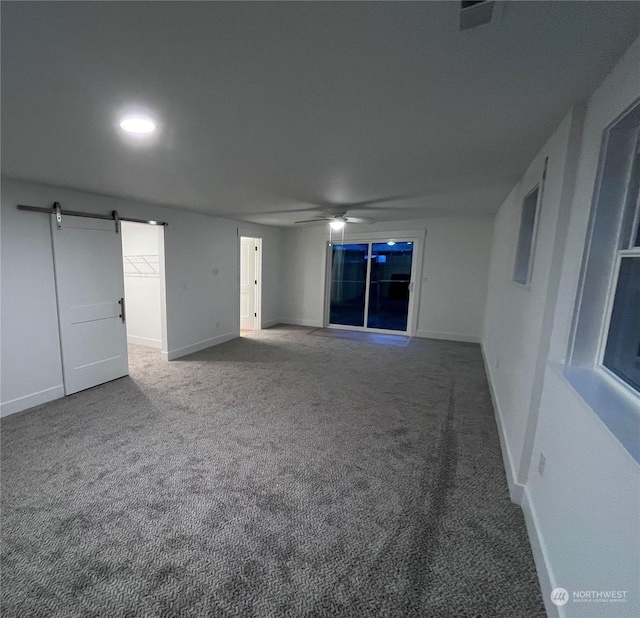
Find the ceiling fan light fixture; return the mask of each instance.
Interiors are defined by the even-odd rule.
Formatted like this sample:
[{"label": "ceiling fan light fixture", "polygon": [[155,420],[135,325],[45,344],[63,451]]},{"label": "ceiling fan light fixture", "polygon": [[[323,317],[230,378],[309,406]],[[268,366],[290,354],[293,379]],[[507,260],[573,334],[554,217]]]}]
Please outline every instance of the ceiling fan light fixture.
[{"label": "ceiling fan light fixture", "polygon": [[120,123],[121,128],[128,133],[143,135],[152,134],[156,129],[156,124],[150,117],[141,115],[137,115],[133,116],[128,116],[122,119]]},{"label": "ceiling fan light fixture", "polygon": [[330,221],[329,225],[330,225],[331,229],[338,231],[345,227],[345,222],[344,220],[336,219],[337,220]]}]

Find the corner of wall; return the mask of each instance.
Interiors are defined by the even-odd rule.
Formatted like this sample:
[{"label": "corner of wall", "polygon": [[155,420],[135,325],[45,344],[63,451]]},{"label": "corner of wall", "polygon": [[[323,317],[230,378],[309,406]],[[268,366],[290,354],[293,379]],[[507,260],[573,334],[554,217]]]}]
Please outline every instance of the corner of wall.
[{"label": "corner of wall", "polygon": [[171,361],[226,342],[239,337],[239,333],[226,333],[226,334],[202,341],[186,346],[172,350],[170,350],[166,353],[162,351],[161,356],[163,360]]},{"label": "corner of wall", "polygon": [[283,322],[283,320],[279,319],[271,319],[273,320],[268,320],[264,321],[261,325],[261,329],[267,329],[277,325]]}]

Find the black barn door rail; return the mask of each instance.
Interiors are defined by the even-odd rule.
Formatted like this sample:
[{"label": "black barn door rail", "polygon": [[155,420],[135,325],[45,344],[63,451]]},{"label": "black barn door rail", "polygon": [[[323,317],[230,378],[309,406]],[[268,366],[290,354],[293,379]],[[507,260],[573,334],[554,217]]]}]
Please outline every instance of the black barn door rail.
[{"label": "black barn door rail", "polygon": [[58,227],[60,227],[62,216],[75,216],[114,221],[116,226],[116,231],[118,231],[118,223],[121,221],[167,226],[167,222],[139,219],[119,216],[118,211],[114,210],[108,215],[104,215],[78,211],[62,210],[59,202],[55,202],[51,208],[47,208],[37,207],[20,204],[16,207],[20,210],[35,212],[39,212],[47,214],[53,214],[57,216]]}]

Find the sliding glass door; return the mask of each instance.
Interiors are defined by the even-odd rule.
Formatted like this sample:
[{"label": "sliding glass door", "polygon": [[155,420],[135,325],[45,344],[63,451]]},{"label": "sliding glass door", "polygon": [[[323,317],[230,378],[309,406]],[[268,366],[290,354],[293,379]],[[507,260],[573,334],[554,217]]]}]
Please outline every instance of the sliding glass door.
[{"label": "sliding glass door", "polygon": [[390,242],[372,243],[367,328],[406,331],[409,306],[410,286],[413,251],[413,243],[388,241]]},{"label": "sliding glass door", "polygon": [[369,330],[406,332],[408,328],[412,268],[414,243],[390,240],[383,242],[375,242],[351,244],[345,243],[331,245],[331,265],[329,315],[329,325],[354,327],[358,329]]},{"label": "sliding glass door", "polygon": [[332,251],[330,301],[330,324],[364,326],[366,290],[367,264],[369,244],[333,244]]}]

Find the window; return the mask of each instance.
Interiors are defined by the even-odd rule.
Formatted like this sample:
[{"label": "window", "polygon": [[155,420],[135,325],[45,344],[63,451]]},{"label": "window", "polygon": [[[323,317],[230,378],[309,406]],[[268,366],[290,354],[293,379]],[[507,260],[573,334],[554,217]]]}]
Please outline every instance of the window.
[{"label": "window", "polygon": [[640,215],[639,197],[640,187],[640,102],[637,102],[605,130],[586,243],[567,359],[570,366],[597,369],[607,377],[616,379],[617,387],[621,381],[634,393],[638,393],[638,366],[637,361],[640,309],[638,303],[638,259],[640,255],[639,229]]},{"label": "window", "polygon": [[605,129],[594,192],[567,354],[562,370],[564,377],[634,459],[640,464],[640,319],[640,203],[640,99]]},{"label": "window", "polygon": [[610,315],[606,328],[606,335],[603,345],[602,365],[640,393],[640,223],[640,153],[636,153],[630,172],[626,200],[629,204],[629,211],[635,215],[627,218],[633,222],[630,234],[621,234],[621,247],[618,251],[609,301]]},{"label": "window", "polygon": [[537,221],[539,186],[536,186],[523,200],[520,228],[513,279],[517,283],[524,285],[528,285],[531,278]]}]

